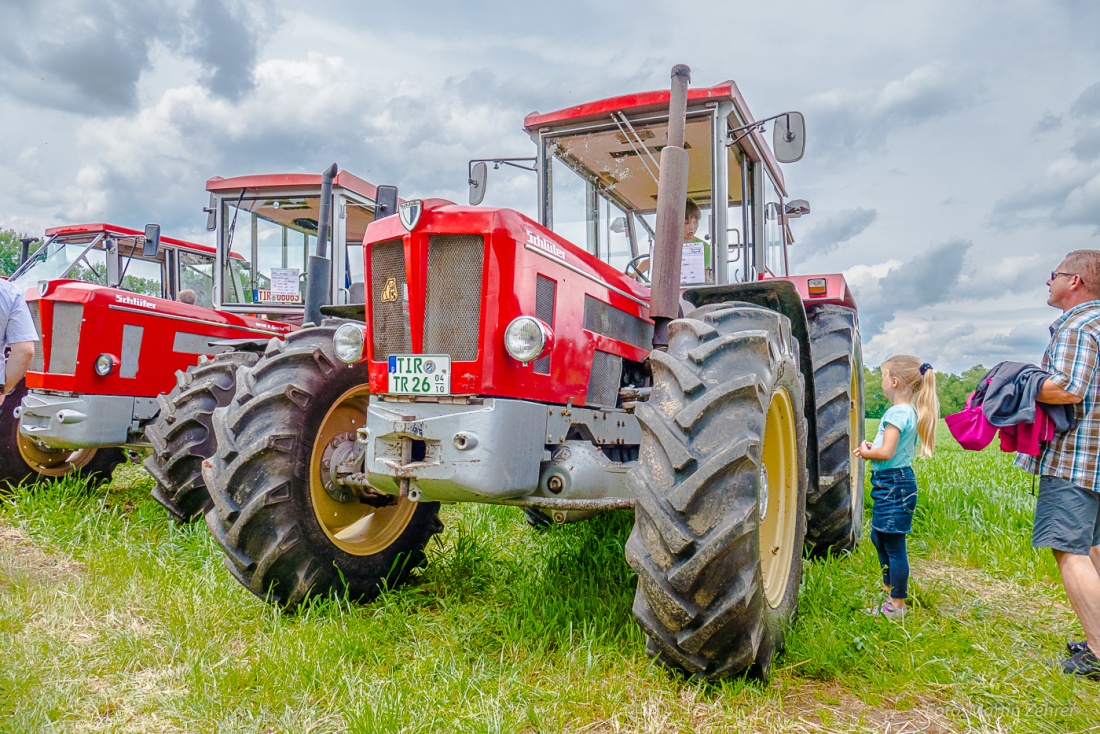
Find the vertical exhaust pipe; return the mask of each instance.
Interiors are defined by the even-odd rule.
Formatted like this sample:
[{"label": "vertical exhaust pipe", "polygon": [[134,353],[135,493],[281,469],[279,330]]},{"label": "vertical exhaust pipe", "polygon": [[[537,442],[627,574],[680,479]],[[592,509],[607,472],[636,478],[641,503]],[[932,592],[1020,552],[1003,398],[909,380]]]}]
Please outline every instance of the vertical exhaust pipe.
[{"label": "vertical exhaust pipe", "polygon": [[653,349],[666,349],[668,344],[668,323],[679,316],[680,284],[684,224],[687,190],[688,156],[684,148],[686,119],[687,93],[690,80],[690,67],[676,64],[671,71],[671,88],[669,108],[668,145],[661,151],[656,224],[656,235],[652,260],[652,283],[650,307],[650,317],[655,321]]},{"label": "vertical exhaust pipe", "polygon": [[305,321],[320,324],[322,320],[321,307],[329,300],[331,277],[331,261],[328,255],[329,222],[331,215],[332,184],[338,169],[336,163],[322,173],[322,180],[317,239],[317,253],[309,256],[309,264],[306,282]]}]

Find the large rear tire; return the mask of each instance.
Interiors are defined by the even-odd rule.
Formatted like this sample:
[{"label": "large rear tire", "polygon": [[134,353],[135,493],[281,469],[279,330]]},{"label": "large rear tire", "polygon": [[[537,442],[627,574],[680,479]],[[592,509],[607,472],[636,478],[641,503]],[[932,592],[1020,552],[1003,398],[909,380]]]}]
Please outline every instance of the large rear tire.
[{"label": "large rear tire", "polygon": [[437,503],[416,503],[400,498],[390,504],[374,503],[331,482],[331,470],[356,439],[356,430],[365,423],[369,388],[366,365],[345,366],[334,356],[332,340],[337,324],[327,322],[318,327],[306,327],[270,344],[256,365],[238,370],[236,395],[227,407],[215,410],[214,423],[218,447],[213,457],[203,464],[203,474],[214,506],[205,514],[208,527],[227,556],[225,563],[234,576],[254,594],[290,610],[312,596],[344,593],[357,600],[373,598],[383,586],[402,582],[424,559],[423,549],[430,537],[441,530]]},{"label": "large rear tire", "polygon": [[209,495],[201,472],[202,462],[213,455],[217,445],[213,427],[214,409],[227,405],[234,395],[237,369],[242,366],[253,366],[259,355],[248,352],[226,352],[212,358],[200,357],[199,363],[176,373],[177,383],[170,393],[158,397],[159,412],[156,418],[146,429],[146,435],[154,449],[144,461],[144,467],[157,483],[150,494],[179,522],[190,522],[201,516],[210,505]]},{"label": "large rear tire", "polygon": [[749,671],[767,679],[773,656],[783,649],[785,632],[795,613],[802,572],[806,487],[804,391],[797,344],[786,316],[748,304],[718,304],[703,307],[671,323],[668,353],[654,352],[651,357],[654,384],[651,399],[635,411],[643,429],[639,461],[627,476],[637,500],[635,525],[626,545],[626,557],[639,576],[633,614],[648,636],[647,650],[665,664],[700,678],[720,678]]},{"label": "large rear tire", "polygon": [[16,485],[29,481],[35,482],[51,480],[77,474],[87,478],[90,484],[98,485],[109,481],[116,466],[125,461],[126,456],[122,449],[112,447],[90,448],[74,450],[49,450],[39,446],[21,434],[15,413],[27,391],[25,384],[21,383],[5,397],[0,414],[0,485],[6,482]]},{"label": "large rear tire", "polygon": [[835,305],[824,305],[808,312],[816,402],[816,430],[818,449],[818,483],[807,498],[806,553],[813,558],[854,550],[861,539],[864,502],[863,465],[852,453],[864,438],[863,366],[857,313],[852,309]]}]

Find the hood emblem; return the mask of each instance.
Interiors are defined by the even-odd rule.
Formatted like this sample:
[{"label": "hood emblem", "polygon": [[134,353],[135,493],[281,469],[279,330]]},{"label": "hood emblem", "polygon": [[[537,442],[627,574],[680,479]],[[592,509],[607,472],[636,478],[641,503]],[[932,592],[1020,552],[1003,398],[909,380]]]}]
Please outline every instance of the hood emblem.
[{"label": "hood emblem", "polygon": [[391,277],[386,280],[381,296],[381,301],[385,303],[395,303],[398,299],[398,291],[396,279]]},{"label": "hood emblem", "polygon": [[410,232],[414,229],[419,220],[423,210],[422,204],[421,200],[411,200],[400,203],[398,209],[399,218],[403,226]]}]

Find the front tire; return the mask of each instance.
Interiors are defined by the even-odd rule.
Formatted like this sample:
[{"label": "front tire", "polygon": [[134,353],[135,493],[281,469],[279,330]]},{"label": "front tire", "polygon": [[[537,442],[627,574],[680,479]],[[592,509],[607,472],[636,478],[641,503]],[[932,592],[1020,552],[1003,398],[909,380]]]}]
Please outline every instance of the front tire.
[{"label": "front tire", "polygon": [[783,649],[785,630],[795,614],[802,569],[807,473],[805,461],[806,431],[798,350],[787,318],[775,312],[747,304],[718,304],[703,307],[670,324],[669,352],[651,354],[654,383],[651,399],[636,410],[643,429],[639,461],[627,476],[636,497],[636,521],[626,546],[627,559],[639,576],[633,614],[648,636],[647,650],[665,664],[700,678],[719,678],[751,671],[767,679],[774,655]]},{"label": "front tire", "polygon": [[813,360],[818,456],[818,480],[816,488],[807,498],[806,552],[811,558],[855,550],[861,540],[864,502],[864,464],[852,455],[864,438],[863,366],[857,314],[852,308],[826,304],[808,312],[810,338]]},{"label": "front tire", "polygon": [[122,449],[111,447],[89,448],[73,450],[45,450],[19,432],[19,420],[14,415],[27,391],[25,384],[21,383],[5,397],[0,414],[0,486],[5,482],[15,485],[29,481],[38,482],[51,480],[78,474],[87,478],[90,484],[97,485],[108,482],[116,466],[125,461],[126,456]]},{"label": "front tire", "polygon": [[157,417],[145,430],[153,450],[144,462],[144,467],[157,483],[150,494],[179,522],[186,523],[200,517],[210,505],[209,494],[201,472],[202,462],[213,455],[217,445],[213,425],[213,415],[216,408],[226,406],[234,396],[237,369],[242,366],[253,366],[259,358],[257,354],[246,352],[225,352],[212,358],[202,357],[197,364],[177,373],[177,384],[170,393],[158,396],[159,411]]},{"label": "front tire", "polygon": [[331,483],[331,470],[366,419],[369,381],[365,364],[348,366],[335,359],[331,340],[338,324],[327,322],[318,327],[306,327],[270,344],[262,358],[252,367],[239,369],[236,395],[229,405],[214,412],[218,449],[202,470],[214,506],[205,514],[208,527],[228,558],[224,562],[234,576],[254,594],[290,610],[309,597],[346,592],[351,599],[370,599],[385,585],[401,583],[424,561],[423,549],[430,537],[441,530],[437,503],[417,503],[398,498],[391,504],[371,504]]}]

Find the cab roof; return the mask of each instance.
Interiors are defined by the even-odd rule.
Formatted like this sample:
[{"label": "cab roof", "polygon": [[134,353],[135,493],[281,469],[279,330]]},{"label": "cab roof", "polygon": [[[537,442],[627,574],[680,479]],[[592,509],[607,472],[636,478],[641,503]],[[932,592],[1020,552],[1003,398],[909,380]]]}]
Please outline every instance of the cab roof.
[{"label": "cab roof", "polygon": [[[122,237],[139,237],[144,238],[144,231],[135,230],[117,225],[105,223],[84,223],[58,226],[46,229],[44,234],[48,237],[69,234],[110,234]],[[213,255],[215,252],[214,247],[162,235],[160,243]]]},{"label": "cab roof", "polygon": [[[670,98],[670,88],[659,90],[621,95],[578,105],[547,113],[533,112],[525,116],[524,130],[533,136],[543,129],[562,128],[585,122],[598,121],[611,121],[611,113],[620,112],[628,116],[668,111]],[[712,87],[697,87],[688,89],[688,108],[698,107],[712,101],[731,101],[738,115],[747,124],[755,119],[735,82],[728,80]],[[758,150],[763,151],[764,161],[781,190],[786,195],[785,182],[779,164],[764,136],[754,128],[749,134],[756,144]]]},{"label": "cab roof", "polygon": [[[214,192],[239,191],[243,189],[254,189],[272,192],[276,191],[315,188],[319,189],[322,182],[322,174],[294,173],[249,175],[227,178],[216,176],[207,181],[207,191]],[[341,187],[367,198],[372,201],[376,200],[377,190],[376,186],[346,171],[340,169],[333,181],[333,185]]]}]

